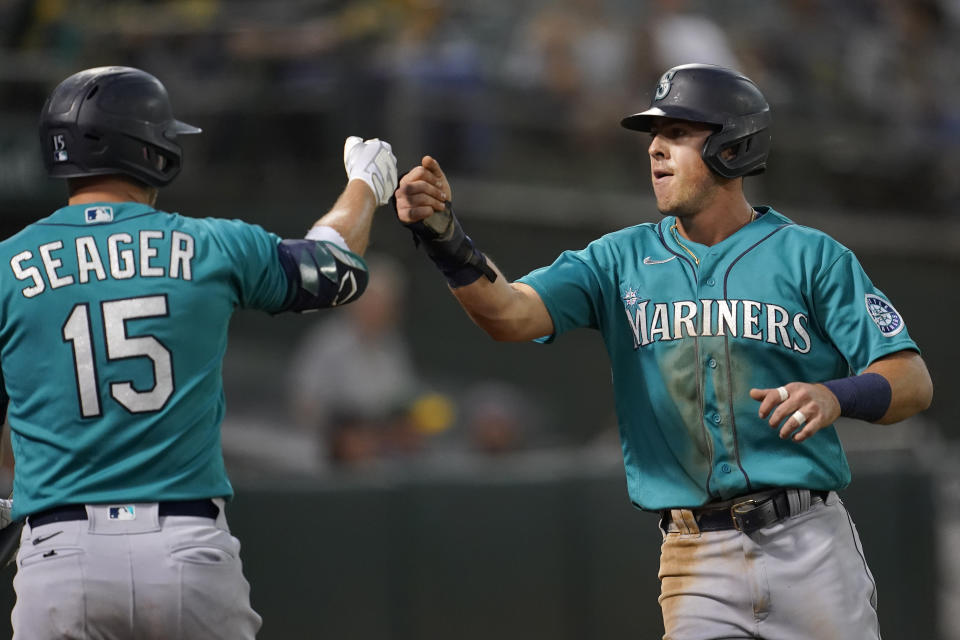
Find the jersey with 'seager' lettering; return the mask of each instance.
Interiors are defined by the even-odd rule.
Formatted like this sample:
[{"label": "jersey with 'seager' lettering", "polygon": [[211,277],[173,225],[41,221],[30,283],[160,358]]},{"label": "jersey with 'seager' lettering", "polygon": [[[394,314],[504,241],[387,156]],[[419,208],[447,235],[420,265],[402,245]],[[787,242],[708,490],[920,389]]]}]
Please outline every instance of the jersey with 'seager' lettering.
[{"label": "jersey with 'seager' lettering", "polygon": [[750,388],[773,388],[793,381],[820,382],[861,372],[875,359],[904,349],[918,350],[896,309],[870,281],[852,252],[822,232],[798,225],[768,207],[758,207],[759,218],[711,248],[680,238],[671,230],[675,217],[610,233],[581,250],[564,252],[551,266],[538,269],[518,280],[536,289],[553,319],[555,333],[541,342],[580,326],[600,330],[612,365],[615,400],[630,498],[641,509],[692,507],[770,487],[797,487],[832,491],[848,485],[851,472],[834,426],[829,426],[802,442],[782,439],[758,414],[760,403],[749,397]]},{"label": "jersey with 'seager' lettering", "polygon": [[0,243],[0,364],[10,401],[9,420],[15,461],[14,518],[66,503],[145,502],[232,496],[222,457],[219,429],[225,406],[221,375],[229,319],[237,307],[275,312],[283,310],[293,294],[276,252],[280,238],[256,226],[236,220],[190,218],[131,203],[66,206]]}]

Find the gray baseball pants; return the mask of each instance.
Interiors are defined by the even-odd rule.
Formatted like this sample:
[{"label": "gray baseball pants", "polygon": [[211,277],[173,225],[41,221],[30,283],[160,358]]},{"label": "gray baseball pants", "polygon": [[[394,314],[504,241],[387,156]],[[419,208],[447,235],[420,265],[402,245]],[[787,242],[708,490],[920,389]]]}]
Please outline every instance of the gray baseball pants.
[{"label": "gray baseball pants", "polygon": [[110,519],[107,506],[86,505],[88,520],[57,522],[23,529],[14,584],[17,600],[11,615],[15,640],[91,640],[254,639],[262,619],[250,606],[249,585],[242,573],[239,541],[230,534],[221,500],[216,500],[221,512],[217,519],[188,516],[158,516],[156,503],[135,503],[136,519]]},{"label": "gray baseball pants", "polygon": [[875,583],[866,563],[855,525],[836,493],[830,492],[825,503],[818,500],[799,513],[748,535],[734,529],[700,532],[689,510],[674,510],[663,534],[660,572],[662,609],[665,629],[664,640],[712,640],[745,639],[792,640],[880,640]]}]

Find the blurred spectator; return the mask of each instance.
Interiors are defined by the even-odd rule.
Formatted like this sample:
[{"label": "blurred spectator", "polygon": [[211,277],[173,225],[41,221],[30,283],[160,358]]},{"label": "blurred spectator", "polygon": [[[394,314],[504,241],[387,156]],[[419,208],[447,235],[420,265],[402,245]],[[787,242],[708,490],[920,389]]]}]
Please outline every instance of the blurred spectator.
[{"label": "blurred spectator", "polygon": [[778,118],[808,117],[827,118],[840,115],[843,99],[841,87],[842,69],[836,62],[842,58],[842,47],[852,25],[860,22],[852,9],[842,10],[832,4],[825,6],[825,0],[784,0],[780,2],[759,4],[750,21],[740,21],[730,35],[739,58],[744,62],[743,71],[762,87]]},{"label": "blurred spectator", "polygon": [[419,451],[424,438],[447,427],[452,420],[452,410],[441,396],[423,396],[425,387],[416,370],[401,329],[405,283],[403,268],[389,257],[367,254],[370,280],[365,294],[358,300],[309,331],[295,353],[290,381],[291,405],[296,424],[316,435],[328,460],[335,464],[355,465],[377,459],[409,455]]},{"label": "blurred spectator", "polygon": [[289,385],[291,410],[296,424],[319,439],[319,448],[329,464],[353,467],[379,460],[400,460],[428,452],[439,456],[452,452],[497,456],[546,444],[542,431],[543,411],[525,390],[499,380],[469,381],[469,377],[454,385],[464,391],[450,394],[435,390],[416,369],[403,329],[404,268],[390,256],[367,254],[371,280],[363,297],[309,330],[294,353]]},{"label": "blurred spectator", "polygon": [[496,460],[507,462],[523,460],[525,454],[536,455],[569,448],[572,444],[569,438],[554,428],[544,404],[527,388],[499,378],[471,379],[459,378],[445,381],[452,388],[457,388],[444,398],[456,398],[456,412],[454,422],[424,442],[423,457],[419,460],[420,468],[445,469],[459,471]]},{"label": "blurred spectator", "polygon": [[714,64],[738,70],[742,69],[741,63],[735,53],[723,28],[709,14],[689,11],[687,0],[657,0],[649,29],[653,42],[653,47],[657,63],[653,66],[663,69],[689,63],[705,63]]},{"label": "blurred spectator", "polygon": [[[507,83],[529,95],[532,100],[531,121],[528,126],[540,128],[545,120],[562,130],[565,138],[582,154],[594,152],[609,153],[611,143],[624,139],[619,124],[625,107],[641,86],[646,86],[652,71],[646,66],[648,41],[644,30],[636,28],[608,8],[603,0],[564,0],[544,4],[518,24],[512,35],[508,52],[504,59],[502,73]],[[551,137],[541,139],[541,144],[549,144]]]},{"label": "blurred spectator", "polygon": [[574,57],[573,46],[577,27],[575,18],[565,3],[548,3],[516,25],[509,53],[505,60],[505,76],[518,87],[542,90],[549,94],[561,97],[568,97],[577,92],[580,80]]},{"label": "blurred spectator", "polygon": [[18,49],[23,44],[24,36],[30,27],[33,16],[32,7],[33,3],[29,0],[4,0],[0,5],[0,47],[7,49]]},{"label": "blurred spectator", "polygon": [[389,87],[387,116],[392,129],[396,131],[397,148],[430,149],[439,156],[450,159],[455,170],[475,171],[485,166],[495,141],[495,131],[485,110],[483,98],[486,82],[482,51],[467,17],[458,14],[451,0],[401,0],[405,8],[402,19],[389,30],[374,59],[374,71],[384,75],[385,84]]},{"label": "blurred spectator", "polygon": [[0,39],[6,47],[16,50],[30,50],[40,52],[57,62],[71,62],[81,53],[84,42],[82,26],[78,24],[76,9],[69,3],[58,0],[38,0],[29,2],[15,1],[0,3]]},{"label": "blurred spectator", "polygon": [[[191,157],[217,161],[243,191],[255,194],[264,182],[277,185],[322,171],[313,146],[344,130],[384,130],[401,150],[431,149],[455,171],[479,173],[481,178],[518,177],[515,169],[548,182],[576,172],[588,187],[624,183],[627,154],[617,124],[625,106],[645,101],[644,89],[658,71],[684,61],[712,62],[742,69],[764,87],[778,114],[775,137],[791,136],[780,152],[778,167],[797,166],[813,172],[821,190],[795,190],[803,204],[893,209],[922,207],[949,214],[960,191],[954,176],[960,163],[960,78],[952,68],[960,53],[958,0],[854,0],[844,3],[815,0],[713,3],[702,0],[656,0],[647,4],[620,0],[560,0],[532,3],[481,3],[458,0],[358,0],[345,3],[259,2],[225,3],[221,0],[142,0],[117,4],[94,0],[7,0],[0,2],[0,101],[14,118],[65,69],[120,62],[144,67],[171,78],[168,88],[182,99],[185,111],[212,114],[206,140]],[[905,168],[895,160],[904,149],[931,151]],[[216,187],[218,181],[182,185],[191,193]],[[774,169],[757,184],[784,179]],[[823,134],[815,139],[803,133],[814,127]]]},{"label": "blurred spectator", "polygon": [[462,402],[462,426],[465,443],[470,451],[484,455],[496,456],[528,449],[541,444],[541,414],[536,404],[524,390],[501,381],[487,381],[476,383],[467,390]]},{"label": "blurred spectator", "polygon": [[867,20],[845,40],[846,50],[842,60],[844,84],[852,111],[870,132],[872,153],[857,169],[857,174],[873,179],[877,186],[869,190],[879,206],[888,206],[906,192],[927,202],[914,202],[913,206],[950,206],[960,192],[955,179],[960,138],[960,119],[957,115],[957,105],[960,100],[960,78],[956,70],[960,47],[955,36],[956,30],[938,0],[919,0],[912,2],[888,0],[875,4]]},{"label": "blurred spectator", "polygon": [[602,0],[566,0],[562,2],[546,4],[519,23],[513,34],[509,52],[504,61],[504,76],[517,86],[542,90],[555,96],[574,98],[592,93],[607,94],[629,84],[638,48],[638,41],[644,40],[643,31],[633,28],[607,11]]},{"label": "blurred spectator", "polygon": [[876,18],[853,32],[847,42],[847,53],[844,62],[853,96],[864,111],[872,116],[877,123],[894,128],[901,140],[906,136],[916,142],[926,142],[916,138],[928,135],[944,121],[955,107],[960,85],[956,71],[957,48],[950,37],[945,13],[936,0],[918,0],[910,2],[887,0],[878,4]]},{"label": "blurred spectator", "polygon": [[577,27],[575,40],[572,44],[573,57],[579,78],[575,110],[574,132],[577,137],[577,145],[592,151],[608,151],[612,141],[623,138],[619,121],[623,117],[625,107],[641,88],[648,86],[650,77],[656,72],[649,66],[648,39],[644,30],[631,28],[628,21],[618,20],[615,13],[609,11],[602,0],[574,0],[571,11]]}]

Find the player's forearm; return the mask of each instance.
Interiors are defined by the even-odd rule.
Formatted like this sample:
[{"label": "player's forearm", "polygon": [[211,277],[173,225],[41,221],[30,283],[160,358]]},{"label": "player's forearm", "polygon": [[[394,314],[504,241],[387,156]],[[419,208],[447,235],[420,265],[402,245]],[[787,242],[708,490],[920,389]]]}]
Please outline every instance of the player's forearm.
[{"label": "player's forearm", "polygon": [[[531,296],[536,296],[528,286],[509,283],[496,266],[490,262],[497,275],[493,282],[483,277],[466,286],[451,288],[453,294],[471,319],[494,339],[500,341],[523,341],[530,340],[552,333],[552,323],[538,296],[535,301]],[[542,310],[539,314],[536,307],[538,303]]]},{"label": "player's forearm", "polygon": [[374,213],[378,205],[372,190],[363,181],[355,179],[349,182],[330,210],[316,222],[314,226],[329,226],[336,230],[343,238],[350,250],[362,256],[368,246]]},{"label": "player's forearm", "polygon": [[374,213],[378,207],[388,202],[397,184],[397,174],[396,159],[389,144],[376,138],[365,140],[357,136],[349,136],[344,143],[344,162],[348,183],[330,210],[316,222],[314,226],[329,226],[337,232],[352,252],[362,256],[368,245]]},{"label": "player's forearm", "polygon": [[465,233],[453,211],[450,185],[436,160],[425,155],[420,166],[414,168],[403,177],[395,194],[398,220],[413,233],[416,242],[444,275],[453,293],[470,318],[493,338],[500,341],[523,341],[553,334],[552,318],[536,291],[523,283],[509,283],[501,272]]},{"label": "player's forearm", "polygon": [[879,373],[889,382],[891,390],[890,406],[882,418],[876,421],[879,424],[891,424],[910,417],[930,406],[933,392],[932,381],[923,359],[915,351],[901,351],[877,360],[868,366],[864,373]]}]

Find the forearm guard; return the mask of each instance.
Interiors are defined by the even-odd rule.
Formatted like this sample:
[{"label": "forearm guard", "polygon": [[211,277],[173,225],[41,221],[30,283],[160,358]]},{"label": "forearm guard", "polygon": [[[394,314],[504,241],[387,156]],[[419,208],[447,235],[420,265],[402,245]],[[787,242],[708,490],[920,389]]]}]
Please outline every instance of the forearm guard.
[{"label": "forearm guard", "polygon": [[290,284],[289,302],[285,310],[299,312],[308,311],[345,304],[357,299],[366,288],[369,276],[366,264],[362,258],[328,241],[300,240],[283,240],[278,246],[278,256]]},{"label": "forearm guard", "polygon": [[426,219],[412,223],[402,223],[413,232],[415,245],[423,245],[426,252],[446,278],[451,288],[469,285],[484,276],[492,283],[498,276],[486,259],[485,255],[475,247],[470,237],[466,235],[453,212],[451,204],[448,200],[443,211],[435,212]]}]

